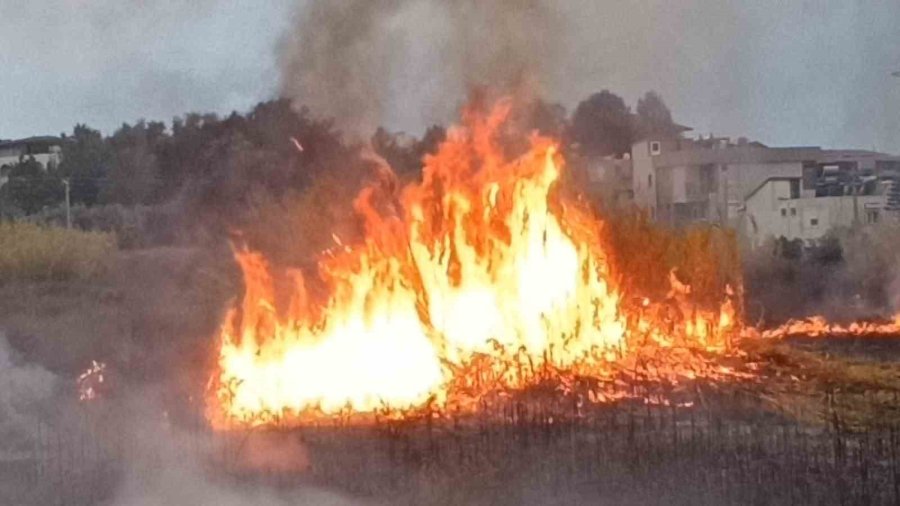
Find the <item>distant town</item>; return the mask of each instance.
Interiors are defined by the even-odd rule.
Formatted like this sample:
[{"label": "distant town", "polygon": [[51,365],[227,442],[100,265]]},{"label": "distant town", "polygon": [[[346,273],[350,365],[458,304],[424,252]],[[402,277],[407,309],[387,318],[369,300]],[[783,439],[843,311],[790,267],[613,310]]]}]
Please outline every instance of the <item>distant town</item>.
[{"label": "distant town", "polygon": [[[607,209],[641,208],[656,222],[676,227],[697,223],[705,223],[734,228],[747,247],[756,248],[772,237],[801,242],[811,247],[831,230],[875,223],[900,216],[900,156],[872,151],[852,149],[825,149],[813,146],[772,147],[742,138],[705,136],[690,137],[691,128],[677,125],[657,134],[649,134],[632,144],[630,154],[578,157],[578,145],[571,150],[576,156],[576,167],[589,196]],[[51,136],[36,136],[15,140],[0,140],[0,188],[8,182],[11,168],[31,157],[46,170],[56,168],[61,161],[65,138]]]},{"label": "distant town", "polygon": [[833,229],[874,223],[897,216],[900,208],[900,157],[874,151],[812,147],[773,147],[741,138],[710,137],[688,138],[689,127],[681,127],[666,134],[649,135],[633,144],[630,152],[622,156],[589,157],[582,161],[587,186],[592,197],[605,204],[620,208],[635,206],[646,210],[655,221],[674,226],[702,222],[734,228],[750,248],[759,247],[768,238],[799,240],[809,247]]}]

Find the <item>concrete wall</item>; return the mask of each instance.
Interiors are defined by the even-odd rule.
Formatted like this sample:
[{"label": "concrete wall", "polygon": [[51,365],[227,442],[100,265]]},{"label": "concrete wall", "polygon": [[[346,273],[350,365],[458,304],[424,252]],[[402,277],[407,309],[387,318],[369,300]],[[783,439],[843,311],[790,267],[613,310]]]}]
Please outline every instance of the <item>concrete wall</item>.
[{"label": "concrete wall", "polygon": [[729,191],[729,199],[744,201],[749,193],[756,189],[768,179],[774,177],[802,177],[803,162],[782,162],[780,163],[750,163],[728,164],[726,171]]},{"label": "concrete wall", "polygon": [[[28,155],[24,158],[33,157],[46,168],[49,165],[55,165],[59,163],[60,159],[59,153],[47,153],[45,154],[40,154]],[[7,165],[11,166],[17,164],[21,159],[19,155],[0,157],[0,167]]]},{"label": "concrete wall", "polygon": [[[5,148],[0,153],[0,187],[4,186],[9,180],[9,170],[23,159],[24,148]],[[61,160],[61,148],[58,146],[52,146],[50,152],[30,155],[24,157],[32,157],[45,168],[57,166]]]},{"label": "concrete wall", "polygon": [[809,241],[820,239],[831,229],[849,227],[867,222],[871,217],[871,213],[876,213],[882,218],[885,197],[881,195],[825,197],[810,197],[790,199],[790,180],[774,180],[767,183],[747,201],[743,232],[754,248],[760,246],[769,238],[784,237],[791,240],[798,239]]},{"label": "concrete wall", "polygon": [[655,171],[653,162],[653,158],[650,153],[650,141],[645,140],[634,144],[632,148],[633,179],[634,201],[638,207],[649,210],[652,216],[656,217],[657,205],[657,184]]},{"label": "concrete wall", "polygon": [[620,159],[604,157],[594,157],[584,160],[582,164],[586,177],[584,183],[586,191],[590,198],[609,206],[626,208],[633,204],[632,194],[633,178],[633,171],[631,159]]}]

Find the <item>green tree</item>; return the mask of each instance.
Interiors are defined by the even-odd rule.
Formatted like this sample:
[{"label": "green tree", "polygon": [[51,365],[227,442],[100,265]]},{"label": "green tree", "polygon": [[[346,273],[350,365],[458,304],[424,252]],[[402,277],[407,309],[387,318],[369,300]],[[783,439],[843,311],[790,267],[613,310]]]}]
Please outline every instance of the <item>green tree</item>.
[{"label": "green tree", "polygon": [[92,205],[97,202],[100,194],[101,188],[111,166],[113,158],[112,149],[99,131],[90,128],[83,124],[79,124],[74,127],[72,135],[64,138],[62,150],[62,159],[58,169],[58,174],[63,178],[69,179],[71,184],[70,197],[73,204],[79,204]]},{"label": "green tree", "polygon": [[650,91],[638,100],[636,108],[638,129],[641,135],[660,134],[678,134],[678,127],[673,120],[671,113],[661,97],[656,92]]},{"label": "green tree", "polygon": [[569,133],[570,139],[579,144],[583,153],[589,155],[616,155],[629,152],[635,136],[634,122],[630,110],[622,98],[607,90],[594,94],[578,104],[574,112]]},{"label": "green tree", "polygon": [[446,137],[446,131],[442,126],[435,125],[427,129],[421,140],[402,134],[392,134],[382,127],[378,128],[371,139],[371,144],[376,153],[383,157],[397,174],[404,179],[415,177],[420,174],[424,164],[424,156],[435,153],[439,145]]},{"label": "green tree", "polygon": [[562,137],[567,127],[567,115],[565,107],[560,104],[547,102],[538,98],[525,107],[525,112],[527,125],[532,129],[537,131],[541,134],[558,139]]},{"label": "green tree", "polygon": [[28,157],[13,166],[9,173],[8,190],[8,195],[12,204],[27,214],[32,214],[46,207],[58,204],[64,199],[64,187],[61,179],[55,172],[46,169],[32,157]]},{"label": "green tree", "polygon": [[103,201],[132,205],[149,203],[156,193],[159,177],[157,150],[165,138],[165,126],[161,123],[147,123],[142,120],[133,126],[125,124],[108,140],[113,151],[112,162],[108,176],[108,182],[103,192]]}]

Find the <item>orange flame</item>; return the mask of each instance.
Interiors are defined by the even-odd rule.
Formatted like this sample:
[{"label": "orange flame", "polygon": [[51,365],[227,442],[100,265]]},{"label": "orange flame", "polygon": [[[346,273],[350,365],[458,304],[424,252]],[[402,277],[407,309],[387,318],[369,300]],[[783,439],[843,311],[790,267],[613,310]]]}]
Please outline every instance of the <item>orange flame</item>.
[{"label": "orange flame", "polygon": [[359,244],[342,246],[320,257],[320,275],[328,289],[327,301],[313,305],[300,272],[288,272],[295,285],[289,303],[276,305],[273,270],[261,253],[243,250],[236,253],[246,283],[242,304],[231,309],[219,333],[220,354],[207,411],[213,427],[273,423],[295,423],[306,415],[318,416],[339,413],[405,412],[423,407],[440,411],[456,399],[481,396],[489,389],[521,389],[538,382],[543,369],[599,378],[609,374],[611,365],[646,345],[721,350],[740,331],[730,290],[722,294],[723,306],[709,311],[692,304],[690,289],[672,274],[670,300],[657,302],[641,297],[632,305],[618,289],[604,242],[602,221],[559,195],[557,188],[564,164],[554,141],[533,135],[529,150],[519,158],[507,157],[496,136],[510,106],[502,102],[490,115],[466,111],[463,126],[452,129],[436,155],[426,158],[422,182],[406,187],[398,197],[387,189],[395,183],[388,168],[379,173],[380,181],[361,192],[354,204],[365,225],[365,239]]},{"label": "orange flame", "polygon": [[775,339],[801,335],[812,337],[826,336],[841,337],[852,337],[880,335],[887,336],[895,336],[900,335],[900,312],[891,321],[883,322],[855,322],[845,325],[828,322],[823,316],[815,316],[801,320],[791,320],[779,327],[762,332],[763,338]]}]

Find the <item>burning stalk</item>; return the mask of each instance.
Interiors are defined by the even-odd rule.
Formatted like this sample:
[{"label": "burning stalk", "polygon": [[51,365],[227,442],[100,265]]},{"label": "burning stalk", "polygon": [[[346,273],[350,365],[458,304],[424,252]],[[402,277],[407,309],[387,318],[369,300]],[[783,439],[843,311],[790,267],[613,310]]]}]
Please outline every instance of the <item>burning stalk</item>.
[{"label": "burning stalk", "polygon": [[[516,391],[551,380],[562,386],[580,377],[606,380],[644,354],[643,349],[725,350],[731,335],[740,333],[729,293],[720,294],[722,307],[703,310],[693,299],[691,288],[672,275],[670,301],[655,303],[639,294],[624,294],[614,280],[629,273],[614,273],[601,230],[604,223],[554,189],[565,167],[554,140],[533,136],[530,150],[515,159],[508,157],[498,139],[510,105],[502,102],[492,112],[466,111],[464,126],[453,129],[437,153],[426,159],[422,182],[397,190],[397,180],[383,159],[374,159],[379,174],[376,184],[362,190],[354,205],[366,229],[363,241],[322,256],[318,266],[330,295],[321,307],[311,309],[295,302],[309,300],[301,278],[288,310],[280,311],[274,296],[274,276],[265,257],[251,251],[236,252],[247,288],[241,305],[232,309],[221,327],[219,367],[208,402],[208,417],[214,426],[259,425],[276,420],[289,426],[308,418],[347,412],[362,415],[384,413],[404,418],[426,407],[429,412],[476,408],[491,392]],[[674,378],[691,369],[712,372],[713,368],[661,361],[655,375]],[[703,360],[693,353],[680,353],[677,360]],[[623,302],[636,297],[643,301],[637,308]]]}]

